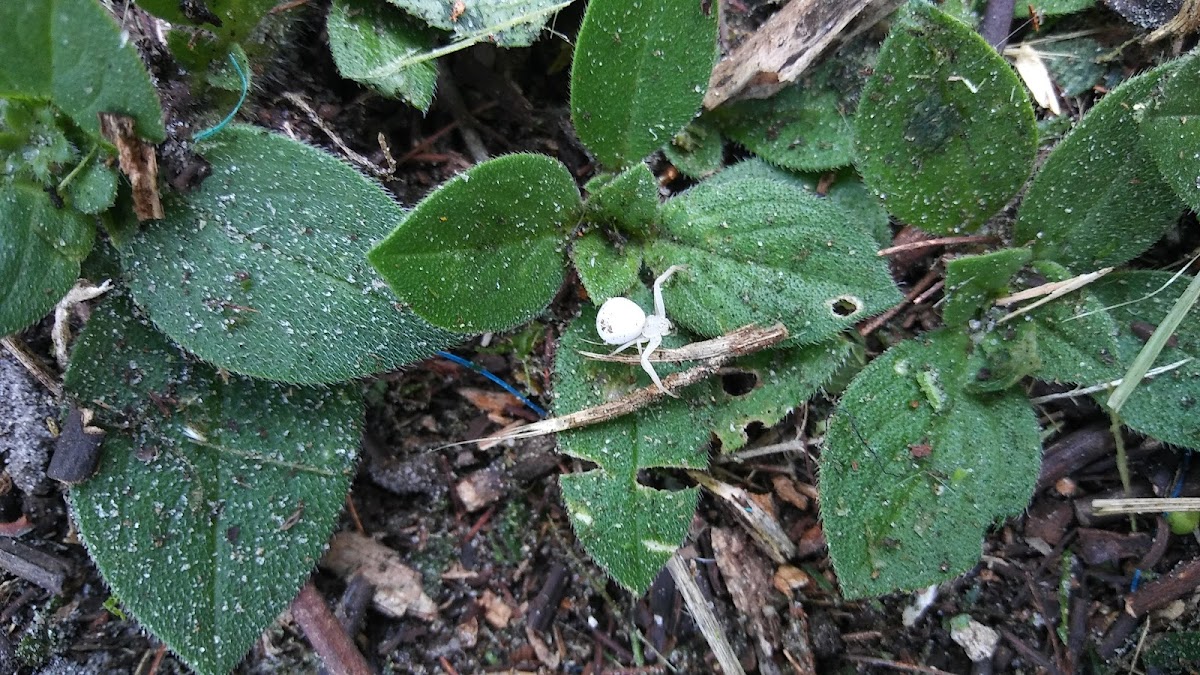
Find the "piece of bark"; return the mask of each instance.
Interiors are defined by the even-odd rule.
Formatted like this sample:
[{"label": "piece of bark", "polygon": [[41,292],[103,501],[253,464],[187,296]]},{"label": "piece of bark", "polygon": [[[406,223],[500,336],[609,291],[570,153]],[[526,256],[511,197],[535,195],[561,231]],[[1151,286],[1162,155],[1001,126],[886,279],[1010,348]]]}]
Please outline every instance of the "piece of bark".
[{"label": "piece of bark", "polygon": [[401,618],[407,615],[431,622],[437,615],[437,606],[424,592],[420,573],[403,564],[397,552],[363,535],[347,531],[336,534],[320,563],[322,567],[343,578],[359,573],[376,588],[372,604],[378,611],[392,618]]},{"label": "piece of bark", "polygon": [[100,129],[103,136],[117,147],[120,170],[130,179],[135,214],[139,221],[162,219],[164,215],[157,184],[158,169],[155,148],[138,137],[135,130],[135,121],[131,116],[112,113],[98,112]]},{"label": "piece of bark", "polygon": [[870,4],[881,0],[847,0],[839,3],[826,0],[793,0],[761,25],[757,31],[717,64],[710,78],[709,87],[704,99],[704,107],[711,110],[725,102],[741,98],[766,98],[793,82],[817,59],[851,21]]},{"label": "piece of bark", "polygon": [[55,450],[46,472],[49,478],[74,486],[85,481],[95,473],[100,457],[104,431],[90,424],[92,413],[89,409],[72,406],[60,434],[56,440]]},{"label": "piece of bark", "polygon": [[323,597],[310,581],[303,586],[291,605],[292,616],[301,627],[309,641],[327,669],[331,672],[341,675],[372,675],[372,670],[359,650],[329,609]]},{"label": "piece of bark", "polygon": [[1126,599],[1125,612],[1134,617],[1141,617],[1193,592],[1200,584],[1200,560],[1192,560],[1163,575],[1154,581],[1145,584]]},{"label": "piece of bark", "polygon": [[532,630],[539,633],[545,632],[550,626],[556,614],[559,604],[564,596],[569,578],[567,568],[560,563],[555,563],[542,586],[540,591],[530,603],[527,614],[527,623]]},{"label": "piece of bark", "polygon": [[506,495],[506,482],[500,469],[494,465],[467,475],[455,485],[455,494],[463,505],[467,512],[474,512],[487,507],[497,502]]},{"label": "piece of bark", "polygon": [[1152,538],[1146,533],[1122,533],[1105,530],[1080,527],[1077,531],[1077,546],[1074,547],[1082,560],[1089,565],[1102,565],[1130,558],[1140,558],[1151,548]]},{"label": "piece of bark", "polygon": [[61,594],[66,580],[70,577],[71,566],[64,558],[42,551],[16,540],[0,537],[0,568],[39,586],[56,595]]},{"label": "piece of bark", "polygon": [[1055,442],[1045,450],[1037,489],[1042,489],[1053,485],[1060,479],[1070,475],[1100,458],[1112,453],[1116,447],[1109,425],[1096,425],[1074,431]]},{"label": "piece of bark", "polygon": [[776,646],[782,644],[782,624],[771,600],[774,589],[771,564],[761,554],[748,535],[736,528],[718,527],[711,530],[711,538],[717,565],[720,570],[734,605],[745,619],[752,634],[759,659],[760,668],[767,663],[775,664]]}]

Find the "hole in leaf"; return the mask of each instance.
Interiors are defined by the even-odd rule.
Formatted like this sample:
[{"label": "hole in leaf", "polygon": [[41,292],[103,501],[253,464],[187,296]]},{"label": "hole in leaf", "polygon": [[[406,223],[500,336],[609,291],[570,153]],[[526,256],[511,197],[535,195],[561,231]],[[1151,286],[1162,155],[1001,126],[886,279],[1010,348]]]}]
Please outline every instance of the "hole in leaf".
[{"label": "hole in leaf", "polygon": [[853,316],[862,310],[863,306],[862,300],[856,296],[840,296],[829,301],[829,305],[830,309],[834,315],[840,318],[845,318]]},{"label": "hole in leaf", "polygon": [[724,392],[732,396],[742,396],[752,391],[756,386],[758,382],[758,377],[755,373],[746,371],[738,371],[734,370],[721,374],[721,384]]}]

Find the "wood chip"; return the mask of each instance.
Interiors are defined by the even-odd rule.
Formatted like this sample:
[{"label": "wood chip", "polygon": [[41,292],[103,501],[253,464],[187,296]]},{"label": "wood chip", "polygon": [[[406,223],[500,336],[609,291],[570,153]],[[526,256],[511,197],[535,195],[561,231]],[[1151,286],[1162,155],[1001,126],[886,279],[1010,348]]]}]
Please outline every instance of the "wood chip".
[{"label": "wood chip", "polygon": [[102,112],[98,114],[101,134],[118,148],[118,160],[121,171],[128,177],[131,183],[135,214],[139,221],[162,219],[164,215],[157,184],[158,168],[154,146],[144,142],[136,135],[134,118],[126,115]]},{"label": "wood chip", "polygon": [[437,606],[424,592],[420,573],[403,564],[397,552],[363,535],[347,531],[335,535],[327,552],[320,562],[320,566],[344,579],[348,579],[358,572],[375,587],[373,606],[382,613],[393,618],[411,616],[426,621],[433,621],[437,615]]},{"label": "wood chip", "polygon": [[745,620],[752,635],[761,662],[774,662],[775,646],[782,644],[782,627],[779,615],[774,609],[771,596],[774,589],[770,564],[756,549],[748,536],[736,528],[718,528],[712,528],[711,539],[715,558],[734,605]]},{"label": "wood chip", "polygon": [[468,512],[475,512],[495,503],[504,497],[506,493],[506,487],[504,477],[499,469],[494,467],[489,467],[469,474],[454,486],[455,494]]},{"label": "wood chip", "polygon": [[70,575],[71,566],[66,559],[37,549],[22,542],[7,538],[0,538],[0,568],[10,573],[33,583],[56,595],[61,594],[65,583]]},{"label": "wood chip", "polygon": [[728,101],[740,98],[766,98],[796,80],[825,50],[854,18],[875,0],[847,0],[843,2],[830,2],[826,0],[794,0],[768,19],[758,30],[718,63],[712,74],[704,101],[704,108],[712,109]]},{"label": "wood chip", "polygon": [[501,597],[489,590],[485,590],[477,603],[484,609],[484,619],[494,628],[498,630],[506,628],[515,613],[515,608],[511,606]]}]

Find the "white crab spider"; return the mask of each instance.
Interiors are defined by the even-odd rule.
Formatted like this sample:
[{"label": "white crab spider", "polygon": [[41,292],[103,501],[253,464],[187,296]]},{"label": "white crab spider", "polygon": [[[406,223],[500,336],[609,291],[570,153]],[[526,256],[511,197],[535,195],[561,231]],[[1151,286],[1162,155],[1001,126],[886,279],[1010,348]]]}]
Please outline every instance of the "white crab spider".
[{"label": "white crab spider", "polygon": [[650,356],[661,344],[663,337],[671,333],[674,325],[666,318],[661,286],[674,274],[687,268],[681,265],[673,265],[655,279],[653,285],[654,313],[648,316],[640,306],[626,297],[613,297],[605,301],[597,314],[596,325],[597,333],[606,344],[619,345],[613,354],[618,353],[636,344],[641,355],[641,365],[658,389],[671,396],[677,396],[665,388],[649,360]]}]

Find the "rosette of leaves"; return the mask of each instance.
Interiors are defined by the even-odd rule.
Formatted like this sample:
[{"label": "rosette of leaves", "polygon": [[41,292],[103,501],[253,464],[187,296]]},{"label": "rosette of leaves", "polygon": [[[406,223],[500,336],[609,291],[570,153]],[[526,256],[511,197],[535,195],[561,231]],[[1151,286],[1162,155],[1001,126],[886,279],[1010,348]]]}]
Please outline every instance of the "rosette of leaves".
[{"label": "rosette of leaves", "polygon": [[92,249],[95,233],[93,215],[111,208],[116,196],[117,176],[105,163],[116,151],[100,135],[98,112],[133,116],[137,133],[153,142],[165,138],[158,98],[135,48],[124,39],[114,18],[94,0],[49,0],[40,3],[0,3],[0,25],[4,26],[0,54],[5,65],[0,71],[0,231],[0,285],[11,291],[0,297],[0,335],[20,330],[44,316],[70,288],[79,275],[80,263]]},{"label": "rosette of leaves", "polygon": [[[587,183],[583,199],[569,171],[555,159],[529,154],[507,155],[476,166],[432,192],[367,257],[400,298],[432,324],[463,333],[510,329],[539,315],[559,288],[569,259],[594,303],[634,290],[643,307],[651,307],[642,281],[676,263],[688,266],[665,289],[668,316],[684,331],[672,339],[713,337],[748,324],[784,323],[792,335],[787,348],[744,363],[759,384],[743,401],[710,382],[682,391],[683,401],[668,401],[623,419],[561,436],[564,452],[596,464],[597,469],[563,478],[564,496],[582,544],[626,588],[643,591],[683,538],[696,501],[694,490],[659,491],[638,483],[638,471],[651,468],[702,468],[710,432],[715,432],[727,449],[740,445],[745,422],[754,418],[771,424],[818,388],[848,353],[838,333],[901,299],[883,261],[874,254],[888,217],[856,180],[840,180],[824,195],[809,181],[756,161],[746,162],[660,205],[658,182],[641,159],[691,120],[700,106],[715,54],[716,21],[700,4],[681,0],[632,4],[615,0],[591,1],[576,45],[570,107],[580,137],[605,170]],[[570,412],[649,382],[639,367],[587,362],[574,352],[594,330],[594,309],[587,307],[556,350],[556,410]]]}]

